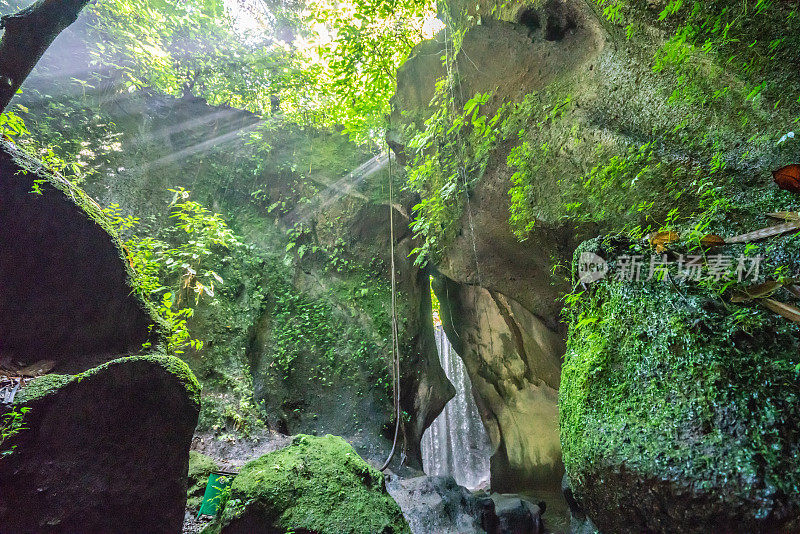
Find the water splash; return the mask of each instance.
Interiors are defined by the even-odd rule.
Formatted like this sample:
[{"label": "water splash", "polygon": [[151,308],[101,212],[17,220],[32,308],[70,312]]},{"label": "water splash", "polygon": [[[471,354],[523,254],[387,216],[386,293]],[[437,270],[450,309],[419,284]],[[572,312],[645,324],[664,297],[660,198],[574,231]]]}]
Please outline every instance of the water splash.
[{"label": "water splash", "polygon": [[489,477],[489,458],[491,454],[491,445],[472,395],[471,384],[464,365],[461,359],[452,348],[441,326],[436,326],[435,333],[440,362],[448,379],[452,382],[456,390],[456,396],[448,402],[443,411],[425,432],[422,441],[423,468],[427,475],[452,475],[458,484],[473,489],[488,485]]}]

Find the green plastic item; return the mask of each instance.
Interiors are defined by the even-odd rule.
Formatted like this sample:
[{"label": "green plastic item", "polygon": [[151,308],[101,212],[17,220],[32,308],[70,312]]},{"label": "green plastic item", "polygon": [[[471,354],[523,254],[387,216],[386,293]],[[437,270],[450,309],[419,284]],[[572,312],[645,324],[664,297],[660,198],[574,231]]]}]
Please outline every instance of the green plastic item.
[{"label": "green plastic item", "polygon": [[198,515],[198,519],[202,515],[207,515],[216,516],[219,511],[221,500],[221,496],[225,489],[229,487],[233,481],[234,473],[220,472],[212,472],[209,476],[205,491]]}]

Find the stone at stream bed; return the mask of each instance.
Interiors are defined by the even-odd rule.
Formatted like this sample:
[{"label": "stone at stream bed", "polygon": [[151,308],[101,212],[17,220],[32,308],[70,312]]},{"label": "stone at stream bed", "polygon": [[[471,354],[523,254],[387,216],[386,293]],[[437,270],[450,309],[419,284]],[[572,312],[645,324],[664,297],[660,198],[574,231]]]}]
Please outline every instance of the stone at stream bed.
[{"label": "stone at stream bed", "polygon": [[545,508],[544,503],[534,504],[516,495],[495,493],[491,495],[491,499],[494,503],[497,520],[497,525],[492,528],[487,528],[488,534],[545,534],[542,518]]},{"label": "stone at stream bed", "polygon": [[24,415],[24,429],[0,444],[0,450],[11,452],[0,458],[0,530],[4,534],[31,533],[93,533],[97,532],[165,534],[179,532],[183,521],[187,486],[188,452],[199,411],[199,385],[187,365],[177,358],[158,356],[121,358],[74,376],[50,375],[39,378],[20,391],[15,400],[15,409],[30,408]]},{"label": "stone at stream bed", "polygon": [[390,475],[387,479],[387,488],[390,494],[400,506],[413,534],[446,533],[473,534],[481,534],[486,531],[482,527],[482,515],[492,516],[489,521],[496,521],[494,514],[494,503],[487,497],[488,503],[484,503],[465,488],[457,484],[452,476],[423,476],[412,478],[402,478]]},{"label": "stone at stream bed", "polygon": [[218,520],[206,529],[204,533],[249,534],[256,532],[284,533],[293,532],[328,534],[410,534],[409,528],[398,505],[386,491],[383,474],[368,465],[349,444],[339,437],[329,435],[322,437],[297,435],[290,446],[263,456],[246,464],[235,478],[231,487],[231,494]]},{"label": "stone at stream bed", "polygon": [[402,509],[413,534],[541,534],[545,532],[542,517],[544,506],[534,504],[516,494],[490,494],[483,492],[473,493],[458,484],[449,476],[424,476],[405,479],[390,475],[387,479],[387,489]]}]

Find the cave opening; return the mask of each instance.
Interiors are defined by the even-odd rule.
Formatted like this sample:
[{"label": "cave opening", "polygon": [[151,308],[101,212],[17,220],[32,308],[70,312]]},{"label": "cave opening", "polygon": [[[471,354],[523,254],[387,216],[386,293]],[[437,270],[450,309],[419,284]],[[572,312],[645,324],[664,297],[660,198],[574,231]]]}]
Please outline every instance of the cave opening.
[{"label": "cave opening", "polygon": [[518,19],[519,23],[528,29],[528,36],[532,39],[535,34],[541,27],[541,21],[538,12],[534,9],[526,9],[521,12]]}]

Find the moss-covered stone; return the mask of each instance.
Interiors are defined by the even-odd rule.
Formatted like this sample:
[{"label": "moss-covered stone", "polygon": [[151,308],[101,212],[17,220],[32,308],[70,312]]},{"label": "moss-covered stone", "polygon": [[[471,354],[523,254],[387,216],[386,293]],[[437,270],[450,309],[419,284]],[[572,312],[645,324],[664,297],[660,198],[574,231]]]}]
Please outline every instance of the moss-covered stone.
[{"label": "moss-covered stone", "polygon": [[159,365],[179,379],[186,389],[191,399],[199,405],[201,386],[186,363],[175,357],[159,355],[147,355],[145,356],[135,356],[116,359],[99,366],[75,375],[64,375],[52,374],[39,377],[23,388],[15,398],[15,404],[24,405],[37,401],[46,396],[53,394],[73,382],[79,382],[85,379],[101,373],[113,367],[135,362],[151,362]]},{"label": "moss-covered stone", "polygon": [[198,512],[207,484],[209,475],[213,472],[219,470],[219,466],[213,458],[196,451],[189,451],[189,458],[188,480],[187,499],[187,508],[195,512]]},{"label": "moss-covered stone", "polygon": [[798,380],[800,336],[796,325],[755,305],[734,305],[711,288],[678,280],[673,282],[602,282],[572,299],[570,332],[564,364],[559,399],[564,462],[576,494],[594,522],[603,532],[797,532],[800,479],[800,384]]},{"label": "moss-covered stone", "polygon": [[261,531],[276,532],[304,532],[329,534],[398,534],[410,532],[399,507],[386,491],[383,475],[363,461],[351,446],[340,437],[332,436],[316,437],[301,434],[295,438],[292,445],[261,457],[245,465],[233,481],[230,497],[218,521],[209,528],[207,532],[231,534]]},{"label": "moss-covered stone", "polygon": [[184,518],[187,493],[188,453],[199,412],[199,385],[185,363],[176,358],[152,355],[117,359],[77,375],[53,375],[41,377],[22,389],[15,399],[15,408],[24,415],[21,428],[2,443],[6,453],[0,459],[0,522],[2,532],[128,532],[173,533],[179,531]]}]

